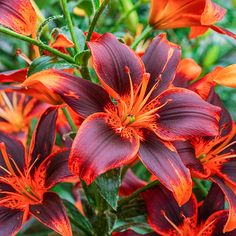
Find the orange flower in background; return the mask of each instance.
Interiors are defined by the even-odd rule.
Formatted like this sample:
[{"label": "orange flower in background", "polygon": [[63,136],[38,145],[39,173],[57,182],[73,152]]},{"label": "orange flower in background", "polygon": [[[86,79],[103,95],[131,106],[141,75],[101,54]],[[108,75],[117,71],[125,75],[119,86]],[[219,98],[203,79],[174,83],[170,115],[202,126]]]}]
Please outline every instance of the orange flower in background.
[{"label": "orange flower in background", "polygon": [[155,28],[163,30],[175,28],[180,28],[191,27],[190,38],[196,37],[206,32],[210,28],[211,28],[219,33],[228,35],[235,38],[234,34],[228,31],[214,25],[216,23],[222,19],[225,16],[226,10],[218,5],[214,3],[210,0],[151,0],[151,7],[149,21],[150,25]]},{"label": "orange flower in background", "polygon": [[16,32],[25,35],[29,35],[34,34],[34,33],[36,26],[37,16],[35,11],[30,1],[31,0],[0,0],[0,24],[11,29]]}]

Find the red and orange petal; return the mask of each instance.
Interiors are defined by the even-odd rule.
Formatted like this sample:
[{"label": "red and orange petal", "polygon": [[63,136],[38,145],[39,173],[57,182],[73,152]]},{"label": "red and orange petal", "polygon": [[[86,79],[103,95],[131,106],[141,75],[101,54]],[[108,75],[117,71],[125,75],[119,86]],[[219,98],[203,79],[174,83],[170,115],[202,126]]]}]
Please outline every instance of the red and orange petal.
[{"label": "red and orange petal", "polygon": [[[18,176],[19,174],[14,165],[13,162],[16,163],[16,164],[19,169],[22,173],[26,166],[25,159],[25,151],[24,147],[21,142],[15,139],[15,137],[9,135],[2,132],[0,132],[0,164],[3,168],[8,169],[7,165],[9,166],[13,166],[13,170]],[[7,174],[3,169],[0,169],[0,175],[3,176]]]},{"label": "red and orange petal", "polygon": [[106,91],[100,86],[89,81],[80,78],[65,72],[53,69],[48,70],[42,71],[31,76],[20,86],[24,87],[22,89],[25,93],[29,93],[38,98],[43,100],[53,104],[59,104],[65,102],[77,113],[82,117],[86,117],[96,112],[103,112],[106,106],[112,103]]},{"label": "red and orange petal", "polygon": [[148,215],[148,221],[151,226],[155,232],[159,233],[162,235],[176,235],[176,231],[173,225],[181,229],[181,228],[186,222],[193,230],[196,226],[197,222],[197,203],[195,197],[192,195],[188,202],[186,202],[181,208],[177,203],[171,192],[162,185],[159,185],[150,189],[149,189],[141,194],[146,204]]},{"label": "red and orange petal", "polygon": [[218,177],[214,176],[216,177],[211,177],[211,180],[217,184],[220,187],[224,194],[229,204],[229,213],[228,218],[224,226],[223,233],[228,232],[236,229],[236,196],[232,189],[227,184],[227,183],[222,180]]},{"label": "red and orange petal", "polygon": [[63,34],[58,34],[54,42],[50,44],[51,47],[56,48],[70,48],[74,47],[74,43]]},{"label": "red and orange petal", "polygon": [[72,236],[72,232],[70,224],[70,222],[66,213],[66,210],[61,200],[57,195],[57,194],[50,192],[48,192],[44,194],[44,198],[42,203],[40,204],[35,205],[31,205],[29,209],[31,214],[42,223],[55,231],[60,234],[64,236]]},{"label": "red and orange petal", "polygon": [[181,60],[177,68],[175,77],[173,82],[174,86],[179,87],[186,88],[188,87],[190,82],[198,78],[200,75],[202,71],[202,69],[194,60],[190,58],[186,58]]},{"label": "red and orange petal", "polygon": [[[60,182],[68,182],[76,180],[78,180],[70,171],[68,165],[68,160],[70,152],[70,149],[63,149],[61,150],[53,153],[46,158],[40,165],[36,171],[35,176],[36,181],[39,179],[42,174],[42,172],[45,178],[44,186],[47,190],[51,188],[55,185]],[[39,178],[36,177],[39,176]]]},{"label": "red and orange petal", "polygon": [[219,71],[215,74],[214,75],[213,81],[216,82],[216,83],[224,86],[236,88],[236,64],[232,64],[234,65],[231,65],[221,69],[222,70],[217,70]]},{"label": "red and orange petal", "polygon": [[53,148],[56,134],[56,121],[58,114],[57,109],[59,108],[55,107],[49,107],[41,116],[33,135],[30,146],[30,167],[34,162],[34,167],[38,167],[51,153]]},{"label": "red and orange petal", "polygon": [[0,24],[11,29],[16,32],[27,36],[35,33],[36,27],[37,16],[35,11],[32,5],[30,0],[10,0],[12,1],[5,0],[1,0],[0,3]]},{"label": "red and orange petal", "polygon": [[0,73],[0,82],[17,82],[22,83],[26,79],[28,68],[23,68],[23,69],[7,71],[3,72]]},{"label": "red and orange petal", "polygon": [[122,181],[122,183],[119,189],[119,194],[123,196],[127,196],[131,194],[140,188],[146,185],[146,182],[142,180],[135,176],[131,169],[128,169]]},{"label": "red and orange petal", "polygon": [[165,140],[173,141],[186,139],[201,136],[214,136],[219,134],[219,127],[218,123],[220,118],[220,113],[221,109],[206,102],[193,92],[189,90],[180,88],[172,88],[174,89],[169,89],[162,93],[158,98],[161,104],[167,104],[159,109],[158,114],[161,116],[156,120],[156,124],[153,127],[154,132],[160,137]]},{"label": "red and orange petal", "polygon": [[22,227],[22,226],[24,219],[24,212],[20,210],[16,209],[12,209],[1,206],[0,207],[0,225],[1,235],[13,236],[17,234],[20,230]]},{"label": "red and orange petal", "polygon": [[179,46],[167,40],[166,34],[161,34],[154,38],[150,45],[147,49],[142,58],[142,60],[145,66],[146,72],[150,73],[150,80],[148,86],[148,91],[159,81],[158,85],[152,94],[150,99],[155,97],[169,87],[175,76],[176,69],[180,61],[181,54],[181,50]]},{"label": "red and orange petal", "polygon": [[192,182],[189,170],[185,167],[179,156],[177,152],[169,149],[165,144],[158,140],[158,137],[153,133],[149,133],[145,135],[144,140],[140,144],[140,149],[138,153],[141,160],[150,172],[155,175],[160,182],[167,188],[172,191],[175,198],[179,205],[181,206],[186,203],[189,199],[192,193]]},{"label": "red and orange petal", "polygon": [[130,90],[129,74],[133,83],[133,87],[136,88],[141,82],[143,75],[145,71],[144,66],[140,58],[127,46],[118,41],[116,37],[109,33],[105,33],[100,37],[95,39],[95,41],[89,42],[88,45],[91,51],[93,60],[93,65],[99,79],[103,86],[112,97],[117,99],[121,96],[129,94]]},{"label": "red and orange petal", "polygon": [[115,126],[117,121],[111,115],[104,113],[95,113],[87,118],[82,124],[74,140],[69,159],[69,164],[70,170],[81,178],[88,184],[89,184],[99,175],[111,169],[120,167],[133,161],[137,153],[139,146],[139,139],[136,133],[131,127],[123,131],[116,130]]}]

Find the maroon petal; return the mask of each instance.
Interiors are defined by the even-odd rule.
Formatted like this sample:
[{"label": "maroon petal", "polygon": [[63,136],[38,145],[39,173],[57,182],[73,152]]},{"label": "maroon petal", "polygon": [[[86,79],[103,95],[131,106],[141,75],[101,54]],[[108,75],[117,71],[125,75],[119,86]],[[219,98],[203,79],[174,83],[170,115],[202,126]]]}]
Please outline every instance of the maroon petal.
[{"label": "maroon petal", "polygon": [[220,188],[217,184],[213,183],[210,190],[209,190],[208,194],[205,199],[203,203],[198,209],[198,224],[199,224],[206,221],[208,217],[209,217],[214,213],[218,211],[223,210],[224,208],[225,201],[224,194]]},{"label": "maroon petal", "polygon": [[127,230],[122,232],[114,232],[113,231],[112,236],[158,236],[156,235],[158,234],[154,233],[140,234],[130,229]]},{"label": "maroon petal", "polygon": [[58,233],[64,236],[72,236],[72,233],[70,223],[66,213],[66,210],[61,200],[57,195],[57,194],[50,192],[48,192],[44,194],[44,199],[42,203],[41,204],[33,205],[30,206],[30,213],[43,224],[52,229]]},{"label": "maroon petal", "polygon": [[201,235],[209,235],[209,231],[211,236],[235,236],[236,234],[236,230],[234,230],[229,232],[223,233],[225,224],[226,224],[229,213],[227,210],[222,210],[216,212],[210,216],[202,227],[205,228]]},{"label": "maroon petal", "polygon": [[148,221],[152,228],[158,233],[162,235],[173,235],[170,233],[177,233],[174,228],[170,223],[170,221],[176,226],[181,227],[185,219],[190,222],[192,222],[192,227],[196,227],[197,204],[195,197],[193,196],[180,208],[178,204],[170,191],[163,186],[159,185],[146,191],[142,193],[142,197],[143,197],[147,207],[148,217]]},{"label": "maroon petal", "polygon": [[23,68],[23,69],[7,71],[3,72],[0,73],[0,81],[3,82],[24,82],[25,78],[26,79],[28,68]]},{"label": "maroon petal", "polygon": [[173,143],[182,161],[186,167],[190,170],[191,174],[195,176],[201,178],[207,178],[209,173],[206,173],[203,166],[199,160],[200,159],[197,159],[195,155],[195,151],[192,145],[189,141],[175,141]]},{"label": "maroon petal", "polygon": [[140,145],[139,155],[141,160],[144,164],[158,179],[163,184],[171,191],[172,191],[176,199],[180,206],[187,202],[191,196],[192,190],[192,182],[189,170],[185,167],[178,154],[174,151],[169,149],[166,145],[159,141],[154,133],[150,133],[145,136],[143,143],[142,141]]},{"label": "maroon petal", "polygon": [[232,231],[232,230],[236,229],[236,196],[232,189],[228,186],[227,186],[225,182],[223,182],[220,178],[215,176],[210,179],[213,181],[220,187],[224,194],[229,204],[229,215],[223,231],[226,232]]},{"label": "maroon petal", "polygon": [[133,193],[133,192],[146,185],[146,182],[140,179],[133,173],[131,169],[128,169],[128,170],[125,175],[122,181],[122,183],[119,189],[119,194],[125,196],[127,196]]},{"label": "maroon petal", "polygon": [[109,96],[105,90],[100,86],[91,82],[65,72],[53,69],[49,69],[35,74],[29,77],[24,84],[27,88],[26,92],[36,86],[36,90],[38,88],[39,82],[55,94],[59,95],[71,108],[81,116],[86,117],[96,112],[104,112],[104,108],[112,103]]},{"label": "maroon petal", "polygon": [[214,88],[212,88],[207,99],[207,101],[213,105],[217,106],[221,108],[220,124],[220,133],[221,137],[222,137],[230,133],[231,132],[234,121],[232,119],[230,114],[224,105],[219,96],[215,93]]},{"label": "maroon petal", "polygon": [[[11,164],[12,167],[17,175],[20,175],[15,167],[15,163],[22,173],[25,167],[25,151],[24,147],[22,143],[11,136],[2,132],[0,132],[0,144],[3,149],[5,144],[6,152],[8,155],[7,159],[8,159]],[[5,160],[4,160],[2,152],[0,150],[0,166],[4,167],[4,168],[8,169],[6,166]],[[0,167],[0,175],[4,175],[7,173],[2,169]]]},{"label": "maroon petal", "polygon": [[36,160],[36,162],[33,167],[38,167],[45,159],[51,152],[54,144],[56,128],[56,120],[58,115],[57,111],[57,107],[49,107],[42,115],[34,132],[34,135],[31,142],[31,148],[30,146],[31,152],[30,151],[31,157],[31,164],[33,164]]},{"label": "maroon petal", "polygon": [[69,148],[64,150],[61,150],[57,152],[52,154],[46,158],[44,162],[42,162],[37,171],[36,174],[42,172],[42,171],[45,172],[45,187],[48,189],[52,187],[59,182],[64,182],[71,179],[74,175],[70,172],[68,165],[68,159],[70,152]]},{"label": "maroon petal", "polygon": [[219,165],[219,175],[226,180],[232,184],[236,186],[236,158],[230,158],[226,160],[225,159],[225,163],[224,161],[220,167]]},{"label": "maroon petal", "polygon": [[156,123],[157,127],[155,131],[157,135],[166,140],[174,141],[176,140],[192,138],[198,136],[214,136],[218,135],[218,128],[219,114],[221,109],[206,102],[202,99],[195,93],[189,90],[185,89],[178,88],[174,88],[166,91],[162,93],[159,97],[161,104],[167,103],[158,111],[159,118],[158,118]]},{"label": "maroon petal", "polygon": [[77,134],[73,144],[69,160],[69,166],[73,173],[77,174],[88,184],[92,182],[97,176],[111,169],[119,167],[132,161],[137,153],[139,146],[139,140],[135,132],[131,128],[127,133],[123,135],[119,133],[112,127],[108,123],[112,121],[114,118],[105,113],[97,113],[87,118],[82,124]]},{"label": "maroon petal", "polygon": [[117,93],[122,96],[123,95],[129,93],[130,87],[129,77],[127,69],[128,68],[134,87],[136,87],[140,84],[143,74],[145,71],[143,64],[141,60],[130,48],[118,41],[116,37],[109,33],[106,33],[99,38],[94,41],[87,43],[92,53],[94,68],[102,84],[107,91],[114,97],[114,92],[117,97]]},{"label": "maroon petal", "polygon": [[142,58],[147,72],[151,74],[150,81],[148,87],[149,91],[159,79],[160,81],[157,88],[153,93],[152,96],[152,99],[163,91],[168,88],[168,87],[174,79],[177,67],[180,61],[181,51],[179,46],[172,43],[166,39],[166,34],[161,34],[155,38],[152,42]]},{"label": "maroon petal", "polygon": [[0,235],[3,236],[13,236],[17,234],[20,230],[22,226],[23,220],[24,212],[17,209],[12,209],[1,206],[0,207]]}]

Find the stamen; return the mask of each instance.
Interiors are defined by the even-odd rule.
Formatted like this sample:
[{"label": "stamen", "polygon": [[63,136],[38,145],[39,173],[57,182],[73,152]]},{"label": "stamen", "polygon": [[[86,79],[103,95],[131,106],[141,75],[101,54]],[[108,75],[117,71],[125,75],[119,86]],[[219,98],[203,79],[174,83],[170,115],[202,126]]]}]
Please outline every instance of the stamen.
[{"label": "stamen", "polygon": [[196,236],[202,236],[202,233],[205,233],[203,232],[209,228],[207,227],[209,227],[217,220],[215,219],[213,220],[208,224],[203,227],[198,233]]},{"label": "stamen", "polygon": [[182,236],[183,236],[183,232],[178,228],[178,226],[173,223],[167,216],[164,211],[161,211],[161,212],[166,220],[170,223],[173,228]]},{"label": "stamen", "polygon": [[18,56],[21,58],[30,65],[32,62],[21,50],[22,49],[17,49],[16,54]]},{"label": "stamen", "polygon": [[15,176],[16,175],[14,169],[13,169],[11,164],[7,153],[6,150],[5,144],[2,142],[0,144],[0,150],[2,154],[3,158],[8,169],[11,173],[11,174]]},{"label": "stamen", "polygon": [[5,103],[9,109],[9,110],[13,112],[14,110],[14,109],[8,97],[4,91],[1,91],[0,93],[2,97],[5,102]]},{"label": "stamen", "polygon": [[128,111],[132,111],[131,110],[133,106],[134,100],[134,89],[132,80],[129,68],[128,68],[126,65],[125,70],[128,75],[130,86],[130,102],[129,106]]}]

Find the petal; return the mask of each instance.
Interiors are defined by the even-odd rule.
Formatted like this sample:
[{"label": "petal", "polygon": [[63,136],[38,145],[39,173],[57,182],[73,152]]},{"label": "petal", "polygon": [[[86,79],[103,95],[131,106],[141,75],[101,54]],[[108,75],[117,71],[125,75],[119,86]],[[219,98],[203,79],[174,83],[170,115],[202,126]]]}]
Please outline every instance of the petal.
[{"label": "petal", "polygon": [[[76,112],[82,116],[86,117],[96,112],[103,112],[105,107],[109,105],[111,101],[107,93],[102,87],[91,82],[80,78],[65,72],[53,69],[49,69],[35,74],[29,77],[23,84],[23,86],[26,86],[26,93],[31,89],[38,89],[38,84],[40,83],[50,91],[49,95],[53,93],[55,96],[55,94],[61,98]],[[41,94],[44,90],[40,92]],[[34,93],[31,95],[34,96]]]},{"label": "petal", "polygon": [[201,235],[209,235],[209,231],[211,236],[232,236],[236,235],[236,230],[231,231],[226,233],[222,233],[224,232],[224,227],[228,217],[229,213],[229,212],[225,210],[220,210],[222,211],[218,211],[213,214],[208,218],[203,226],[205,229],[202,233]]},{"label": "petal", "polygon": [[201,24],[204,25],[212,25],[217,22],[221,20],[225,16],[226,12],[226,10],[210,0],[206,0],[205,7],[205,8],[201,16]]},{"label": "petal", "polygon": [[193,92],[186,89],[177,88],[173,88],[168,90],[164,92],[159,96],[159,100],[161,104],[167,103],[158,112],[159,117],[156,122],[155,133],[163,139],[172,141],[191,138],[198,136],[214,136],[218,134],[218,124],[220,116],[219,115],[221,109],[208,103],[201,99],[198,95]]},{"label": "petal", "polygon": [[36,24],[37,16],[35,11],[32,5],[30,0],[17,0],[5,1],[5,0],[0,2],[0,24],[10,28],[14,31],[21,34],[25,35],[29,35],[33,34],[36,29]]},{"label": "petal", "polygon": [[180,206],[187,202],[191,196],[192,190],[192,182],[190,174],[188,169],[184,165],[181,160],[177,152],[171,150],[161,142],[158,139],[154,133],[150,133],[145,136],[143,141],[140,145],[139,155],[141,160],[150,172],[156,176],[159,181],[163,184],[171,191],[172,191],[177,201]]},{"label": "petal", "polygon": [[[22,143],[11,136],[2,132],[0,132],[0,143],[4,143],[6,148],[6,152],[8,155],[8,159],[10,164],[14,170],[17,175],[19,174],[15,167],[16,164],[17,166],[22,173],[25,167],[25,151],[24,147]],[[4,168],[8,169],[4,160],[2,152],[0,150],[0,166],[4,167]],[[0,167],[0,175],[4,175],[7,173],[2,169]]]},{"label": "petal", "polygon": [[212,88],[207,98],[207,102],[211,103],[213,105],[217,106],[221,108],[221,113],[220,120],[219,125],[220,123],[220,136],[222,137],[226,135],[229,135],[232,130],[234,122],[230,114],[224,105],[224,104],[221,100],[219,96],[215,93],[214,88]]},{"label": "petal", "polygon": [[55,40],[50,46],[54,48],[72,48],[74,47],[74,43],[70,40],[63,34],[59,33],[56,38]]},{"label": "petal", "polygon": [[58,233],[64,236],[72,236],[72,233],[70,223],[66,213],[66,210],[61,200],[56,193],[48,192],[44,194],[44,199],[42,203],[41,204],[33,205],[30,206],[30,213],[43,224],[52,229]]},{"label": "petal", "polygon": [[94,68],[101,82],[105,89],[109,92],[112,97],[122,95],[128,94],[130,90],[130,86],[129,77],[127,69],[128,68],[134,87],[137,87],[140,83],[143,75],[145,71],[143,64],[140,58],[127,46],[118,41],[116,37],[109,33],[106,33],[99,38],[94,41],[87,43],[90,49],[92,54]]},{"label": "petal", "polygon": [[109,123],[113,121],[114,118],[105,113],[96,113],[86,119],[82,124],[74,140],[72,147],[71,153],[69,159],[69,165],[72,172],[79,175],[88,185],[99,175],[111,169],[120,167],[121,166],[127,164],[132,161],[137,153],[139,146],[139,139],[136,133],[132,129],[128,130],[126,134],[123,135],[117,132]]},{"label": "petal", "polygon": [[158,236],[156,235],[158,234],[154,233],[140,234],[130,229],[128,229],[128,230],[120,232],[114,232],[113,231],[112,236]]},{"label": "petal", "polygon": [[45,172],[45,187],[48,189],[52,187],[56,184],[60,182],[66,182],[67,180],[71,180],[74,176],[70,171],[68,165],[68,158],[70,153],[70,149],[64,149],[52,154],[46,158],[44,162],[42,162],[37,171],[39,174],[39,176],[41,172]]},{"label": "petal", "polygon": [[236,158],[229,158],[229,159],[222,163],[222,164],[219,168],[219,176],[220,176],[226,180],[227,181],[231,183],[231,184],[236,186]]},{"label": "petal", "polygon": [[156,97],[158,94],[168,88],[168,87],[173,80],[176,72],[177,67],[180,61],[181,51],[179,46],[168,41],[165,34],[161,34],[155,38],[150,45],[142,58],[146,69],[146,72],[150,73],[150,81],[148,87],[149,91],[159,79],[159,83],[156,89],[152,94],[152,98]]},{"label": "petal", "polygon": [[31,141],[30,152],[31,160],[31,164],[35,163],[34,164],[34,167],[38,167],[45,159],[47,157],[51,154],[55,139],[56,131],[56,120],[58,115],[57,111],[57,107],[49,107],[42,115],[40,119],[34,132],[33,137]]},{"label": "petal", "polygon": [[193,80],[197,79],[200,75],[202,71],[202,69],[194,60],[190,58],[186,58],[181,60],[177,68],[176,74],[173,82],[174,86],[178,87],[187,88],[190,82]]},{"label": "petal", "polygon": [[202,205],[199,207],[198,212],[198,224],[202,224],[201,223],[206,221],[208,217],[209,217],[214,213],[218,211],[223,210],[224,208],[225,201],[224,194],[218,186],[217,184],[213,183],[212,184],[211,188],[208,193]]},{"label": "petal", "polygon": [[190,28],[189,39],[193,39],[197,37],[202,35],[208,31],[209,27],[207,26],[193,26]]},{"label": "petal", "polygon": [[186,202],[181,208],[178,204],[170,191],[163,186],[159,185],[152,188],[142,193],[142,197],[143,197],[146,204],[148,215],[148,221],[152,228],[158,233],[162,235],[172,235],[171,232],[172,232],[174,236],[176,232],[172,225],[168,221],[168,220],[178,227],[182,225],[185,218],[188,222],[192,222],[192,227],[196,227],[197,207],[197,203],[195,197],[192,195],[188,202]]},{"label": "petal", "polygon": [[23,68],[23,69],[7,71],[3,72],[0,73],[0,81],[3,82],[20,82],[20,83],[24,81],[26,79],[28,68]]},{"label": "petal", "polygon": [[23,220],[24,212],[16,209],[12,209],[1,206],[0,207],[0,235],[3,236],[13,236],[17,234],[20,230],[22,226]]},{"label": "petal", "polygon": [[186,142],[180,141],[175,141],[173,143],[181,159],[184,164],[190,171],[192,175],[197,177],[200,178],[205,178],[209,176],[209,175],[210,174],[205,171],[203,166],[200,161],[196,157],[194,148],[189,141],[184,141]]},{"label": "petal", "polygon": [[231,190],[231,188],[226,185],[219,177],[211,177],[212,182],[213,181],[220,187],[224,194],[229,204],[229,215],[226,224],[225,224],[223,232],[228,232],[232,230],[236,229],[236,197],[235,193]]},{"label": "petal", "polygon": [[128,170],[125,175],[122,181],[122,183],[119,189],[119,194],[123,196],[127,196],[131,194],[140,188],[146,185],[146,182],[140,179],[136,176],[135,175],[131,169],[128,169]]},{"label": "petal", "polygon": [[215,76],[214,81],[219,84],[224,86],[236,88],[236,64],[234,64],[229,66],[228,66],[220,70]]}]

